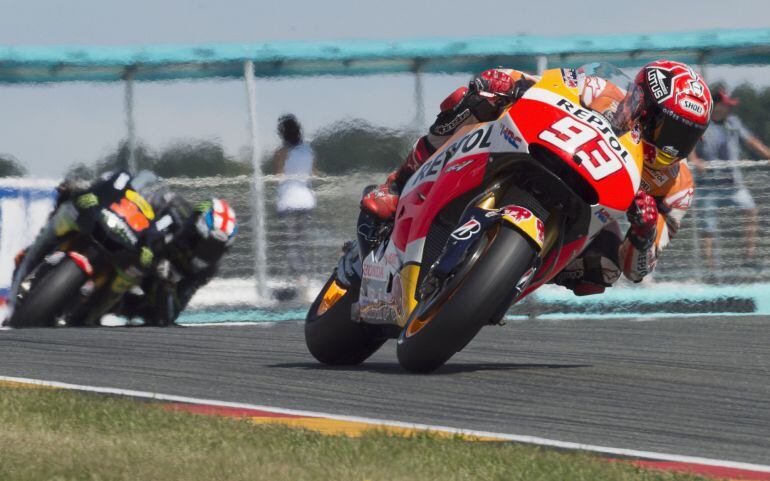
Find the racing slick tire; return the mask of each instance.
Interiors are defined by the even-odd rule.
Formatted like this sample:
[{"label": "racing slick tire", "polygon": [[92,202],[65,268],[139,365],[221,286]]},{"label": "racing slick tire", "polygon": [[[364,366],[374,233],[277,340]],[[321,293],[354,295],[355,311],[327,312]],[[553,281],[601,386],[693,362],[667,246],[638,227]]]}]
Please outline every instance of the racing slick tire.
[{"label": "racing slick tire", "polygon": [[351,318],[353,306],[358,300],[359,286],[355,286],[345,289],[337,283],[336,269],[309,309],[305,324],[305,338],[308,349],[315,359],[322,363],[329,365],[350,366],[362,363],[383,345],[387,338],[375,334],[367,326],[354,322]]},{"label": "racing slick tire", "polygon": [[499,322],[516,294],[517,284],[534,264],[536,252],[532,244],[513,228],[501,225],[495,233],[489,233],[486,239],[476,246],[476,254],[467,256],[465,261],[456,270],[456,275],[415,307],[399,337],[397,347],[397,355],[400,366],[413,373],[427,373],[437,369],[468,344],[485,325]]},{"label": "racing slick tire", "polygon": [[81,287],[87,281],[87,276],[75,262],[66,256],[62,261],[46,272],[40,280],[34,282],[19,304],[15,308],[8,323],[9,327],[18,328],[45,327],[56,327],[56,316],[64,312],[66,307],[77,295]]}]

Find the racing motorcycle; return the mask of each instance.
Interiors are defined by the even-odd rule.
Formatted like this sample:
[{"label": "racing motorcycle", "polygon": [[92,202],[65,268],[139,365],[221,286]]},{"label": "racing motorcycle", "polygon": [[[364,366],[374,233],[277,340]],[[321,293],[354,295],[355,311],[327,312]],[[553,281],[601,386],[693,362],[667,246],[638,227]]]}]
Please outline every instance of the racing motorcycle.
[{"label": "racing motorcycle", "polygon": [[499,324],[509,307],[551,280],[589,245],[607,223],[624,216],[639,187],[643,156],[636,131],[617,136],[605,117],[581,106],[579,95],[581,83],[598,76],[626,89],[631,81],[616,68],[605,64],[594,64],[575,69],[551,69],[495,120],[468,126],[460,129],[413,174],[402,191],[393,224],[371,228],[360,222],[357,240],[347,244],[337,266],[308,311],[305,327],[306,347],[319,362],[334,365],[353,365],[363,362],[389,338],[397,338],[397,358],[408,372],[429,372],[443,365],[452,355],[464,348],[485,325]]},{"label": "racing motorcycle", "polygon": [[39,263],[29,269],[29,274],[14,287],[17,294],[6,322],[11,327],[97,326],[101,316],[109,311],[127,291],[138,286],[151,267],[155,254],[172,235],[173,221],[170,215],[158,215],[150,204],[140,193],[140,186],[155,180],[149,172],[133,177],[125,172],[117,172],[100,181],[87,191],[76,196],[72,201],[62,203],[49,221],[57,234],[56,243]]}]

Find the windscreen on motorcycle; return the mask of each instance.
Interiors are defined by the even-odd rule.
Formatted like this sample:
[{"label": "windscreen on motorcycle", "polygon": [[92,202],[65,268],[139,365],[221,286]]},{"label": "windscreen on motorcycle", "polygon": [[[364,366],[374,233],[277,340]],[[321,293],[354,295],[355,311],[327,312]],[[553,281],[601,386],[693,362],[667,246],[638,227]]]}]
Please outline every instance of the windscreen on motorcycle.
[{"label": "windscreen on motorcycle", "polygon": [[[135,190],[148,202],[156,209],[167,204],[169,199],[174,195],[171,191],[167,184],[161,181],[161,179],[152,172],[147,170],[142,170],[135,175],[131,181],[131,187]],[[160,212],[155,213],[160,217]]]},{"label": "windscreen on motorcycle", "polygon": [[617,67],[611,64],[604,62],[597,62],[584,65],[577,70],[580,78],[584,83],[586,78],[591,77],[599,78],[614,85],[621,90],[625,97],[616,108],[614,118],[610,119],[611,123],[616,134],[620,135],[631,128],[634,120],[639,113],[638,108],[640,91],[634,87],[634,83],[632,79]]},{"label": "windscreen on motorcycle", "polygon": [[150,186],[157,183],[159,180],[155,174],[148,170],[143,170],[134,175],[131,180],[131,184],[136,191],[140,192]]},{"label": "windscreen on motorcycle", "polygon": [[578,68],[578,72],[586,75],[587,76],[599,77],[612,83],[627,93],[633,82],[632,79],[616,66],[606,62],[592,62],[584,65]]}]

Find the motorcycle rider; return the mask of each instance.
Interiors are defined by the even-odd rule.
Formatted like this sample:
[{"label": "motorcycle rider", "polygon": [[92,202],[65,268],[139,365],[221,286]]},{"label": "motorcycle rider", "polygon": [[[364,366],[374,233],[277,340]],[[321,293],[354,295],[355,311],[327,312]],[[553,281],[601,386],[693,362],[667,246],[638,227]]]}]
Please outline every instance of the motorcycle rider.
[{"label": "motorcycle rider", "polygon": [[[173,323],[197,290],[208,282],[216,272],[219,261],[231,244],[237,229],[235,213],[225,200],[213,198],[201,203],[194,207],[180,195],[172,191],[149,171],[142,171],[131,179],[132,185],[149,202],[159,219],[168,214],[175,226],[173,238],[165,240],[161,248],[155,254],[153,264],[147,271],[152,273],[143,279],[140,289],[127,292],[117,304],[112,307],[110,313],[128,318],[139,317],[144,319],[146,325],[168,325]],[[57,187],[57,200],[48,222],[31,246],[17,254],[12,290],[9,296],[12,306],[19,284],[53,247],[61,237],[69,233],[75,225],[76,207],[82,196],[89,193],[102,183],[113,183],[118,176],[127,174],[120,172],[109,172],[93,183],[81,180],[66,180]]]},{"label": "motorcycle rider", "polygon": [[198,289],[208,283],[216,273],[221,259],[232,243],[237,230],[236,213],[224,199],[212,198],[193,206],[179,194],[170,190],[165,184],[156,183],[141,192],[157,212],[158,217],[168,213],[180,228],[175,232],[173,241],[166,243],[159,253],[159,260],[154,267],[154,275],[146,276],[142,283],[140,292],[128,291],[111,313],[126,318],[142,318],[145,326],[172,326]]},{"label": "motorcycle rider", "polygon": [[[582,105],[601,114],[610,121],[617,136],[631,131],[633,138],[642,142],[644,161],[640,188],[627,212],[630,227],[623,239],[617,222],[608,223],[584,252],[555,277],[555,282],[572,290],[577,295],[599,294],[619,279],[621,271],[630,281],[639,282],[653,270],[661,252],[676,233],[683,217],[690,206],[694,191],[692,176],[686,162],[681,162],[690,152],[709,124],[712,107],[711,95],[705,81],[691,67],[679,62],[659,60],[642,66],[627,93],[607,80],[570,69],[562,69],[563,76],[576,84]],[[462,126],[496,119],[505,107],[522,96],[540,78],[512,69],[497,68],[484,71],[465,87],[458,88],[441,103],[440,112],[428,132],[418,140],[400,167],[389,175],[385,183],[366,193],[361,202],[362,210],[381,221],[392,221],[401,190],[411,175],[446,141]]]}]

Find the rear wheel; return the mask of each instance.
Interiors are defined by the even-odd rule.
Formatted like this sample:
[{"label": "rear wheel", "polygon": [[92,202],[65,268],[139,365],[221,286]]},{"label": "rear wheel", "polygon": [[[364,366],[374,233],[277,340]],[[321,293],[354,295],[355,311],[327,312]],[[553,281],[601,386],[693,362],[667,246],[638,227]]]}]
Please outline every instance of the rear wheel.
[{"label": "rear wheel", "polygon": [[45,273],[42,278],[34,282],[29,290],[15,308],[9,323],[11,327],[17,328],[38,327],[54,327],[56,323],[56,317],[64,312],[69,304],[75,299],[82,285],[87,279],[86,274],[70,258],[66,257]]},{"label": "rear wheel", "polygon": [[516,284],[529,269],[533,267],[536,253],[530,242],[512,228],[501,226],[478,245],[475,255],[469,255],[465,265],[461,265],[454,277],[417,305],[406,324],[398,340],[397,352],[399,363],[409,371],[419,373],[434,371],[470,342],[484,325],[498,321],[509,305],[516,290]]},{"label": "rear wheel", "polygon": [[309,351],[321,363],[332,365],[359,365],[383,345],[386,339],[378,335],[366,326],[352,320],[352,309],[359,296],[359,285],[344,288],[336,281],[336,270],[325,285],[308,311],[305,326],[305,339]]}]

